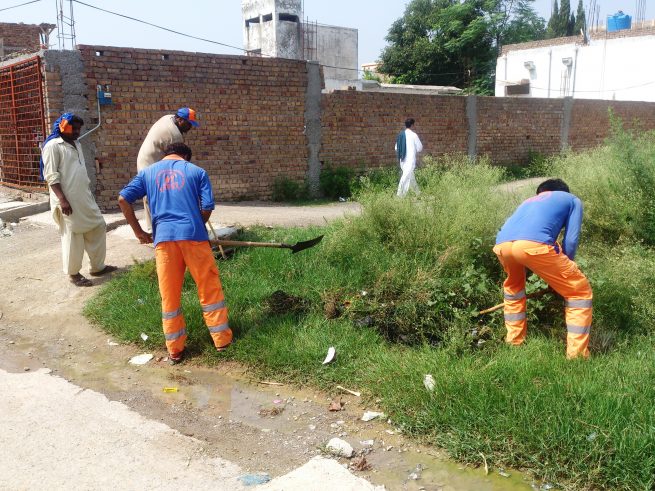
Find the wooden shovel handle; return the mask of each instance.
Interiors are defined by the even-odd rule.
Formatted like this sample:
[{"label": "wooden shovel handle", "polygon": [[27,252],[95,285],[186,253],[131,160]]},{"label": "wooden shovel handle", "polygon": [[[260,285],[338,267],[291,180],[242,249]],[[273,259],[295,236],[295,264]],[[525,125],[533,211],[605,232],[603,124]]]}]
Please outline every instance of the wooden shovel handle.
[{"label": "wooden shovel handle", "polygon": [[[525,298],[537,298],[542,296],[552,291],[549,287],[545,289],[541,290],[528,294]],[[504,307],[504,303],[501,303],[494,306],[479,312],[478,315],[479,316],[493,312],[499,310]]]}]

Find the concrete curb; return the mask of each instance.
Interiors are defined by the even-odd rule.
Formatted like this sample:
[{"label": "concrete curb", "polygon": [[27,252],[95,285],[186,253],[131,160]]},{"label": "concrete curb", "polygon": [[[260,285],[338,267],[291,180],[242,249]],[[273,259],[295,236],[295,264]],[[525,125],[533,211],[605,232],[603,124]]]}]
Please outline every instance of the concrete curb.
[{"label": "concrete curb", "polygon": [[37,203],[20,205],[14,208],[0,211],[0,219],[5,222],[17,222],[22,218],[44,212],[48,211],[50,208],[50,203],[47,201]]}]

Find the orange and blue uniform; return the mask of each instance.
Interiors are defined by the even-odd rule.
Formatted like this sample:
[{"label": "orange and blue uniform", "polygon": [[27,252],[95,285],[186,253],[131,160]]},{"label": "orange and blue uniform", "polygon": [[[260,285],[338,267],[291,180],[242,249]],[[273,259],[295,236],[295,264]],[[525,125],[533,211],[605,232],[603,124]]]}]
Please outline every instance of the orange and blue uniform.
[{"label": "orange and blue uniform", "polygon": [[[519,346],[525,339],[527,331],[525,281],[527,267],[542,278],[559,294],[565,299],[565,311],[567,330],[567,357],[589,356],[588,344],[592,318],[592,290],[588,280],[573,261],[577,250],[583,212],[582,202],[575,195],[562,191],[545,191],[523,202],[506,222],[498,233],[494,250],[507,274],[504,284],[504,310],[507,333],[506,342]],[[562,247],[556,242],[561,230],[565,229]]]},{"label": "orange and blue uniform", "polygon": [[171,155],[141,171],[119,194],[130,203],[147,196],[151,209],[157,271],[162,302],[162,320],[167,349],[172,358],[178,358],[184,350],[187,335],[186,326],[181,309],[181,294],[185,270],[188,268],[196,284],[205,322],[217,348],[224,348],[232,342],[232,334],[228,322],[228,315],[218,269],[209,242],[201,210],[209,211],[214,209],[214,198],[207,173],[202,169],[176,155]]}]

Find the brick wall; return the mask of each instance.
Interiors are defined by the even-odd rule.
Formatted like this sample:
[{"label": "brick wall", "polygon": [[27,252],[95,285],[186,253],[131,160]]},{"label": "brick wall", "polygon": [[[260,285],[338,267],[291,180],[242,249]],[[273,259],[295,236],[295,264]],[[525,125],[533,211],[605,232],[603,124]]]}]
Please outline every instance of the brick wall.
[{"label": "brick wall", "polygon": [[569,137],[569,145],[574,150],[583,150],[595,147],[603,142],[609,134],[610,130],[609,113],[607,109],[611,108],[614,115],[622,120],[625,128],[640,130],[650,130],[655,129],[655,103],[650,102],[609,101],[587,100],[580,99],[574,101],[571,117],[571,123]]},{"label": "brick wall", "polygon": [[38,25],[18,23],[0,23],[0,38],[4,47],[4,54],[20,51],[34,52],[40,50],[40,35],[41,31]]},{"label": "brick wall", "polygon": [[486,156],[495,164],[526,163],[530,153],[555,154],[569,144],[575,151],[600,145],[609,133],[608,107],[630,127],[655,130],[655,103],[584,100],[442,96],[373,92],[337,91],[325,95],[307,87],[317,83],[303,61],[91,46],[81,46],[81,52],[45,52],[48,125],[65,109],[84,112],[88,130],[97,123],[95,85],[109,85],[114,105],[102,107],[102,127],[85,141],[91,155],[87,161],[97,173],[96,198],[104,209],[116,207],[116,194],[136,172],[136,155],[149,128],[161,115],[173,113],[178,107],[188,105],[200,111],[201,128],[192,130],[186,137],[194,152],[194,161],[209,171],[218,200],[269,199],[276,176],[284,175],[299,182],[318,173],[311,170],[309,162],[351,167],[356,171],[396,165],[394,141],[408,116],[416,119],[416,129],[425,146],[425,153],[436,155],[452,153]]},{"label": "brick wall", "polygon": [[322,145],[320,156],[322,162],[342,166],[347,166],[357,170],[363,167],[375,168],[395,163],[394,139],[404,126],[405,119],[412,116],[416,121],[416,130],[420,135],[426,153],[437,155],[448,153],[467,153],[468,126],[465,114],[466,98],[458,97],[398,94],[394,93],[371,93],[351,91],[336,91],[323,96],[322,105]]},{"label": "brick wall", "polygon": [[208,171],[218,200],[265,199],[270,198],[273,180],[281,173],[299,181],[304,179],[307,166],[307,143],[304,134],[304,108],[307,72],[305,62],[288,60],[92,46],[80,46],[89,93],[89,113],[95,114],[96,84],[109,85],[114,105],[102,107],[103,124],[94,137],[98,167],[96,197],[103,208],[114,207],[118,192],[136,172],[136,159],[139,148],[151,125],[160,117],[188,104],[199,112],[201,127],[190,131],[185,139],[194,152],[193,161]]},{"label": "brick wall", "polygon": [[494,163],[514,163],[527,161],[530,153],[554,154],[561,150],[561,130],[563,115],[563,99],[509,98],[479,97],[477,101],[477,145],[476,152],[478,156],[488,156]]}]

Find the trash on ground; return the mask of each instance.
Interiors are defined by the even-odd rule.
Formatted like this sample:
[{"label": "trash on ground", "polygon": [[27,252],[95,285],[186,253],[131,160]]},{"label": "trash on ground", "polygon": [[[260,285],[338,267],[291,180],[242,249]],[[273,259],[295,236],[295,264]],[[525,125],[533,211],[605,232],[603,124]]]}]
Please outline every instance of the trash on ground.
[{"label": "trash on ground", "polygon": [[598,433],[597,432],[593,432],[587,436],[587,441],[592,442],[598,437]]},{"label": "trash on ground", "polygon": [[334,412],[341,411],[343,408],[344,404],[341,399],[341,397],[337,399],[332,400],[329,406],[329,411]]},{"label": "trash on ground", "polygon": [[255,486],[264,484],[270,481],[271,477],[267,474],[247,474],[239,477],[238,480],[242,482],[246,486]]},{"label": "trash on ground", "polygon": [[433,391],[436,385],[434,378],[431,374],[425,374],[423,382],[425,387],[429,392]]},{"label": "trash on ground", "polygon": [[113,347],[114,346],[119,346],[119,343],[109,340],[108,341],[107,340],[108,344],[108,345]]},{"label": "trash on ground", "polygon": [[326,447],[327,451],[331,454],[335,456],[339,456],[343,457],[350,458],[354,455],[354,450],[350,444],[345,441],[338,438],[332,438],[328,443]]},{"label": "trash on ground", "polygon": [[482,457],[485,471],[485,475],[488,475],[489,473],[489,469],[488,464],[486,458],[482,452],[479,452],[479,455]]},{"label": "trash on ground", "polygon": [[276,416],[280,414],[284,411],[285,407],[283,406],[274,406],[276,407],[268,408],[264,408],[260,409],[259,414],[262,417],[272,417]]},{"label": "trash on ground", "polygon": [[504,469],[499,469],[498,472],[499,475],[503,477],[508,478],[510,477],[510,474],[503,470]]},{"label": "trash on ground", "polygon": [[258,381],[258,383],[263,385],[278,386],[284,386],[284,384],[276,382],[268,381]]},{"label": "trash on ground", "polygon": [[328,350],[327,356],[326,357],[322,364],[325,365],[330,363],[334,360],[336,353],[336,351],[334,347],[330,347]]},{"label": "trash on ground", "polygon": [[137,303],[141,305],[145,304],[145,300],[141,298],[138,298],[137,301]]},{"label": "trash on ground", "polygon": [[148,363],[149,361],[153,359],[153,355],[151,354],[143,354],[132,357],[129,361],[130,364],[139,365],[144,365]]},{"label": "trash on ground", "polygon": [[177,393],[179,389],[176,387],[164,387],[163,390],[163,392],[168,393]]},{"label": "trash on ground", "polygon": [[360,441],[360,444],[365,447],[372,447],[376,441],[371,439],[372,440],[368,440]]},{"label": "trash on ground", "polygon": [[343,391],[348,393],[357,397],[361,397],[361,392],[354,391],[343,387],[339,385],[337,385],[336,388]]},{"label": "trash on ground", "polygon": [[377,418],[382,418],[386,415],[382,412],[366,411],[363,415],[361,419],[361,420],[366,422],[371,421]]},{"label": "trash on ground", "polygon": [[143,341],[147,341],[148,337],[149,336],[144,333],[141,333],[140,336]]},{"label": "trash on ground", "polygon": [[421,477],[422,472],[424,468],[422,464],[417,464],[415,469],[409,474],[408,479],[413,480],[419,480]]},{"label": "trash on ground", "polygon": [[280,399],[276,399],[272,402],[275,404],[280,404],[284,401]]},{"label": "trash on ground", "polygon": [[353,460],[349,466],[351,470],[359,471],[361,472],[370,470],[372,467],[370,463],[366,460],[365,456],[361,455],[363,456],[358,457]]},{"label": "trash on ground", "polygon": [[388,430],[385,430],[386,433],[390,435],[394,435],[396,433],[392,430],[386,429]]}]

